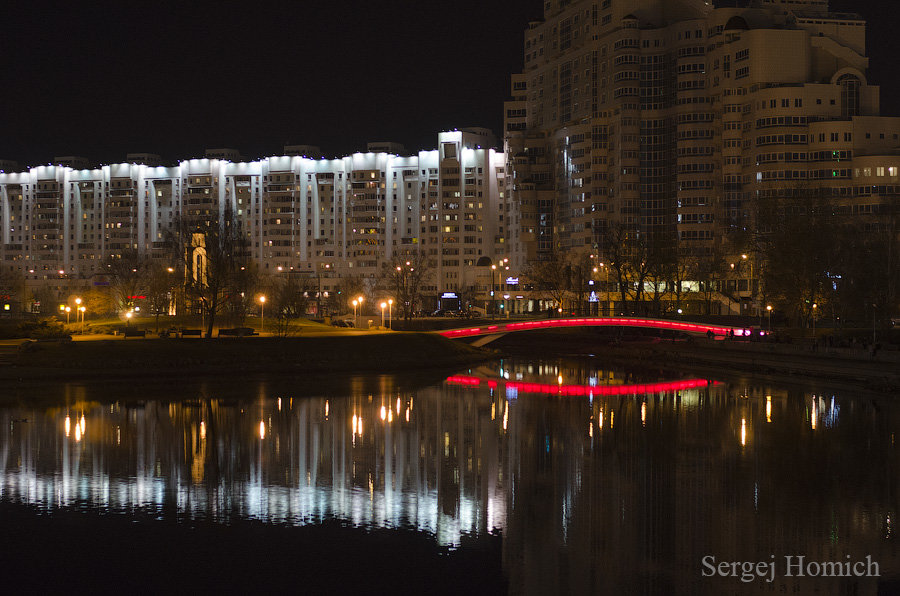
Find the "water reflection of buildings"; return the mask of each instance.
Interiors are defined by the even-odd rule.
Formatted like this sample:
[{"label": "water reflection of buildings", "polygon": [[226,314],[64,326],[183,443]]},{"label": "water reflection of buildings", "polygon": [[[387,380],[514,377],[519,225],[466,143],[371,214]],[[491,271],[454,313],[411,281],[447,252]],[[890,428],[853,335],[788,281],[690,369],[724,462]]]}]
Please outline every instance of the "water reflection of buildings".
[{"label": "water reflection of buildings", "polygon": [[0,411],[0,491],[4,498],[32,503],[47,509],[70,506],[125,512],[138,508],[218,520],[236,516],[290,524],[312,523],[331,517],[370,527],[413,527],[433,533],[442,545],[459,545],[462,534],[482,534],[504,528],[506,516],[500,464],[499,421],[491,416],[506,403],[460,390],[425,389],[414,394],[397,392],[387,378],[378,391],[366,392],[362,386],[349,398],[295,398],[260,395],[245,402],[232,403],[213,399],[174,403],[150,402],[137,406],[81,402],[40,415],[7,410]]},{"label": "water reflection of buildings", "polygon": [[[770,561],[770,556],[803,555],[814,561],[844,561],[847,554],[859,560],[870,554],[881,563],[881,573],[897,574],[898,559],[889,537],[898,504],[894,438],[897,422],[863,400],[844,400],[852,413],[848,419],[837,398],[752,387],[714,385],[689,389],[626,395],[596,393],[586,398],[568,398],[564,392],[524,396],[520,392],[509,416],[509,505],[503,555],[513,594],[721,594],[730,593],[875,594],[877,579],[844,578],[785,578],[781,568],[774,584],[745,584],[733,578],[718,581],[701,577],[701,559],[711,554],[719,561]],[[591,379],[586,370],[565,371],[560,367],[560,378]],[[611,385],[634,380],[606,377]],[[543,376],[552,378],[555,370],[546,369]]]},{"label": "water reflection of buildings", "polygon": [[[898,506],[894,415],[869,401],[722,384],[662,385],[598,368],[591,360],[535,364],[506,361],[498,368],[474,371],[443,385],[414,391],[399,390],[390,379],[350,387],[349,397],[296,398],[255,385],[244,400],[150,401],[141,407],[88,403],[89,392],[70,395],[70,407],[42,413],[0,409],[0,493],[4,499],[21,500],[48,509],[67,506],[127,511],[137,508],[221,520],[235,516],[304,525],[333,517],[368,527],[413,527],[433,533],[442,545],[460,545],[464,535],[503,531],[504,567],[513,594],[757,593],[761,586],[702,579],[700,560],[710,554],[720,560],[755,561],[788,554],[823,560],[871,554],[888,574],[898,569],[891,539]],[[874,583],[795,581],[779,578],[775,593],[873,593]]]}]

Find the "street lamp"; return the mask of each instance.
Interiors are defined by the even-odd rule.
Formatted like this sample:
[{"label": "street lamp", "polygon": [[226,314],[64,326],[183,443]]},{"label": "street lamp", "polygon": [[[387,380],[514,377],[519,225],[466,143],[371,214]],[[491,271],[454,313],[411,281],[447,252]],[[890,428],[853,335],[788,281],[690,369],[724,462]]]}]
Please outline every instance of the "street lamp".
[{"label": "street lamp", "polygon": [[772,310],[772,306],[767,304],[766,309],[768,312],[768,329],[771,334],[772,328],[771,318]]},{"label": "street lamp", "polygon": [[[364,297],[361,295],[356,298],[359,308],[358,310],[359,314],[362,314],[362,306],[364,301]],[[358,318],[355,322],[357,328],[359,327],[358,320]]]},{"label": "street lamp", "polygon": [[754,290],[753,277],[753,261],[749,258],[748,254],[741,254],[741,259],[749,263],[749,289],[750,298],[757,315],[759,314],[759,306],[757,302],[756,295]]},{"label": "street lamp", "polygon": [[[317,267],[316,271],[318,290],[317,288],[316,303],[316,317],[322,317],[321,306],[321,298],[322,294],[321,283],[321,267]],[[323,268],[327,271],[330,270],[330,264],[325,264]]]},{"label": "street lamp", "polygon": [[[610,311],[609,304],[610,300],[609,299],[608,276],[608,268],[604,262],[599,262],[598,266],[604,270],[604,287],[605,305],[604,309],[605,313]],[[595,267],[594,272],[598,271]]]},{"label": "street lamp", "polygon": [[353,298],[352,303],[354,310],[354,326],[357,326],[358,321],[357,310],[358,300]]},{"label": "street lamp", "polygon": [[67,326],[70,322],[70,315],[71,307],[67,306],[65,306],[65,310],[67,317]]},{"label": "street lamp", "polygon": [[494,263],[491,266],[491,286],[490,290],[491,304],[491,318],[494,319],[495,312],[496,310],[494,302],[495,290],[495,284],[494,277],[497,267]]},{"label": "street lamp", "polygon": [[134,314],[130,311],[125,314],[126,320],[126,327],[130,326],[130,320]]},{"label": "street lamp", "polygon": [[385,326],[385,308],[387,307],[387,303],[383,301],[380,305],[382,318],[382,328],[386,327]]},{"label": "street lamp", "polygon": [[393,299],[389,299],[388,302],[389,311],[388,318],[388,322],[389,328],[393,329],[392,328],[392,309]]},{"label": "street lamp", "polygon": [[[80,311],[81,317],[81,335],[85,334],[84,333],[84,320],[86,308],[85,306],[80,306],[77,311]],[[80,299],[77,299],[77,302],[80,302]]]},{"label": "street lamp", "polygon": [[261,335],[264,331],[264,306],[266,301],[266,297],[262,294],[259,298],[259,301],[261,305]]},{"label": "street lamp", "polygon": [[813,302],[812,309],[812,320],[813,338],[815,342],[816,336],[816,322],[817,304]]},{"label": "street lamp", "polygon": [[[171,281],[167,284],[168,286],[167,290],[171,287],[171,299],[168,306],[168,313],[170,317],[176,315],[177,309],[177,305],[176,292]],[[167,272],[172,275],[176,270],[172,267],[167,267]]]}]

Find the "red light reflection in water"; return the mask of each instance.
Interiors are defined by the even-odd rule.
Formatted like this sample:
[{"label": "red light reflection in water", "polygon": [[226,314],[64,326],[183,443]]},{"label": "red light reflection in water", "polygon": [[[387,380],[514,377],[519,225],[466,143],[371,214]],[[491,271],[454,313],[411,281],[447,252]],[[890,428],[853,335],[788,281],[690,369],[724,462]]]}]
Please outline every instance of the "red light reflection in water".
[{"label": "red light reflection in water", "polygon": [[[562,384],[549,384],[507,381],[505,385],[506,390],[514,390],[520,393],[553,394],[567,396],[602,396],[644,394],[677,391],[705,387],[719,384],[703,379],[689,379],[685,380],[627,385],[597,386]],[[445,381],[449,384],[475,387],[480,386],[483,380],[477,377],[456,375],[448,377]],[[491,380],[485,380],[489,388],[493,389],[497,387],[497,381]]]}]

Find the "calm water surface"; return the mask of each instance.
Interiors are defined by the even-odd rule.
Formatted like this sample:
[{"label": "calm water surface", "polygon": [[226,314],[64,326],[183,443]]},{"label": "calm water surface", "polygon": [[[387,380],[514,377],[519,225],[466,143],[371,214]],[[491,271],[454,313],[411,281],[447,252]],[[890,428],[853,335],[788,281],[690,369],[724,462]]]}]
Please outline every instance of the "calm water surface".
[{"label": "calm water surface", "polygon": [[[366,529],[411,529],[423,532],[448,549],[465,549],[466,539],[502,535],[502,570],[515,594],[657,594],[734,593],[887,594],[900,571],[895,535],[898,512],[898,407],[890,397],[807,392],[757,384],[627,373],[606,369],[600,360],[589,358],[539,361],[511,360],[437,379],[385,377],[339,379],[329,383],[302,381],[210,381],[205,383],[62,385],[42,390],[39,408],[10,405],[30,402],[29,389],[8,397],[0,412],[0,500],[26,505],[44,516],[79,510],[107,516],[145,516],[211,523],[257,520],[270,524],[308,526],[335,519]],[[785,577],[780,563],[773,581],[703,577],[705,556],[719,561],[782,561],[787,554],[816,561],[877,560],[882,579]]]}]

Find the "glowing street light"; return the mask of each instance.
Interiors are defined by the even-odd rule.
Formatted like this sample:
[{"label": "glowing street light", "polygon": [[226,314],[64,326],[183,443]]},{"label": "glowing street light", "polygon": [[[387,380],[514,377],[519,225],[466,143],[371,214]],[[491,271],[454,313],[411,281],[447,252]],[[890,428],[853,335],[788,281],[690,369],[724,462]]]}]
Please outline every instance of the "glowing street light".
[{"label": "glowing street light", "polygon": [[772,306],[767,304],[766,309],[768,312],[768,329],[771,334],[772,328],[771,318],[772,310]]},{"label": "glowing street light", "polygon": [[495,290],[495,273],[497,269],[497,265],[492,263],[491,268],[491,284],[490,293],[491,301],[492,321],[494,318],[495,312],[496,310],[494,302]]},{"label": "glowing street light", "polygon": [[67,306],[66,305],[64,310],[65,310],[67,317],[67,325],[69,324],[70,320],[70,315],[71,307]]},{"label": "glowing street light", "polygon": [[[80,306],[78,309],[81,315],[81,335],[85,334],[84,333],[84,319],[86,310],[86,306]],[[76,300],[80,302],[80,299]]]},{"label": "glowing street light", "polygon": [[385,308],[387,307],[387,303],[383,301],[380,305],[382,318],[382,326],[384,329],[385,325]]},{"label": "glowing street light", "polygon": [[264,307],[266,300],[266,299],[265,295],[261,295],[258,299],[261,305],[261,335],[263,331],[264,333]]},{"label": "glowing street light", "polygon": [[813,303],[812,306],[812,320],[813,338],[815,342],[816,334],[816,321],[817,307],[817,303]]},{"label": "glowing street light", "polygon": [[393,299],[389,299],[388,302],[389,311],[388,316],[388,325],[392,330],[392,311]]},{"label": "glowing street light", "polygon": [[130,321],[133,315],[133,312],[130,311],[125,314],[126,320],[126,326],[128,326],[130,325]]}]

